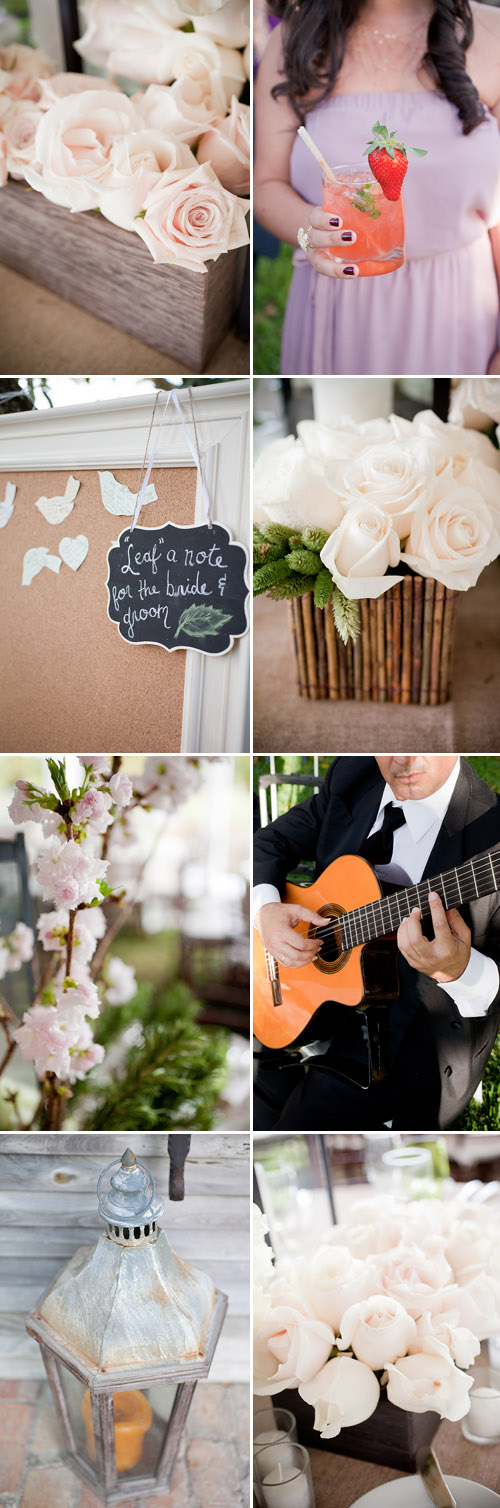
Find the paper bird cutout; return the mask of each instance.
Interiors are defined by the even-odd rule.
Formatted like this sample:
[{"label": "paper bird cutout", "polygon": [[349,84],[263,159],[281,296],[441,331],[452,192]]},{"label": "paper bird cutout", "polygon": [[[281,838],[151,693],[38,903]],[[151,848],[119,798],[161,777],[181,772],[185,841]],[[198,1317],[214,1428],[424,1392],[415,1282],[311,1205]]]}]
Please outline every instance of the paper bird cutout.
[{"label": "paper bird cutout", "polygon": [[0,502],[0,528],[5,527],[13,513],[14,505],[14,500],[17,489],[16,485],[7,480],[6,487],[5,498],[3,502]]},{"label": "paper bird cutout", "polygon": [[77,571],[87,556],[89,545],[88,539],[84,535],[80,535],[74,538],[65,537],[60,541],[59,548],[59,553],[62,559],[73,571]]},{"label": "paper bird cutout", "polygon": [[30,548],[24,555],[23,564],[22,585],[30,585],[35,576],[46,566],[52,571],[58,575],[61,565],[61,559],[57,556],[52,556],[46,546]]},{"label": "paper bird cutout", "polygon": [[81,484],[71,475],[67,482],[64,494],[54,496],[49,498],[44,496],[40,497],[35,504],[48,522],[54,525],[60,525],[73,510],[75,500]]},{"label": "paper bird cutout", "polygon": [[[118,482],[112,472],[98,472],[101,490],[102,501],[107,511],[112,515],[132,517],[134,513],[137,500],[137,493],[133,494],[127,486]],[[156,487],[152,483],[147,486],[143,501],[144,505],[157,500]]]}]

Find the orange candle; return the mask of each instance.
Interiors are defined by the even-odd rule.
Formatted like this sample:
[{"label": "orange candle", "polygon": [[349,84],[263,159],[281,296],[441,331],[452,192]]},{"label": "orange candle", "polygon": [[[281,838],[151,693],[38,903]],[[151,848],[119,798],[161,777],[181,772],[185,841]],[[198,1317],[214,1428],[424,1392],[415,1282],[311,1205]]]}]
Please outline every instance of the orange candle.
[{"label": "orange candle", "polygon": [[[143,1447],[143,1439],[153,1420],[153,1415],[149,1402],[143,1393],[134,1390],[121,1393],[113,1394],[113,1403],[116,1459],[117,1471],[129,1471],[140,1461]],[[86,1430],[87,1447],[92,1460],[96,1459],[90,1392],[86,1390],[83,1401],[82,1412]]]}]

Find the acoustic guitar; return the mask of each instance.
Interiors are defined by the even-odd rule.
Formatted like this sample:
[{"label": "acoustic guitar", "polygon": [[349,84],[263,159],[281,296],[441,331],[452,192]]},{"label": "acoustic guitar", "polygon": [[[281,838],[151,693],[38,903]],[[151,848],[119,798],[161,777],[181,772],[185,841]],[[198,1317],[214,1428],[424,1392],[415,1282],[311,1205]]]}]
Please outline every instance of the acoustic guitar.
[{"label": "acoustic guitar", "polygon": [[[300,920],[296,931],[322,940],[323,946],[314,961],[295,969],[284,966],[266,950],[254,928],[253,992],[254,1032],[259,1041],[272,1049],[299,1044],[320,1033],[310,1029],[313,1018],[326,1002],[365,1008],[378,997],[388,1000],[398,994],[397,981],[374,983],[373,966],[381,940],[394,937],[401,923],[418,905],[424,917],[430,915],[429,891],[438,892],[446,910],[470,902],[500,889],[500,850],[486,852],[437,877],[423,880],[414,886],[385,894],[369,862],[357,856],[343,856],[332,862],[312,886],[287,885],[283,901],[303,906],[332,920],[329,926],[321,927]],[[380,961],[385,966],[388,956],[382,951]]]}]

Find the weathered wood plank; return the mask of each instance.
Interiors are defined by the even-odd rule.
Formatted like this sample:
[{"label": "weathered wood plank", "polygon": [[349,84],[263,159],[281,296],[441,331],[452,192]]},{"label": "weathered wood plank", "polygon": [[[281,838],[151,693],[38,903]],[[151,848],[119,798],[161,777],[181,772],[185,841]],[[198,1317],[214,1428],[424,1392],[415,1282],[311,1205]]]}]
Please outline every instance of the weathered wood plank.
[{"label": "weathered wood plank", "polygon": [[[3,1226],[27,1224],[30,1216],[38,1233],[56,1222],[61,1228],[74,1225],[81,1230],[103,1230],[103,1223],[98,1214],[95,1195],[75,1193],[71,1191],[54,1189],[51,1193],[26,1191],[22,1189],[15,1194],[0,1192],[0,1222]],[[188,1198],[181,1204],[166,1205],[160,1223],[173,1240],[176,1232],[197,1226],[201,1242],[206,1228],[214,1229],[242,1229],[248,1238],[249,1226],[249,1198],[214,1199],[205,1195]]]},{"label": "weathered wood plank", "polygon": [[[36,1133],[8,1132],[9,1154],[27,1153],[33,1156],[68,1156],[72,1158],[95,1157],[108,1161],[121,1155],[130,1141],[137,1156],[144,1159],[157,1156],[168,1156],[168,1134],[161,1132],[89,1132],[69,1133]],[[230,1161],[244,1161],[249,1159],[250,1141],[249,1135],[212,1132],[192,1133],[190,1152],[185,1168],[192,1162],[219,1162],[226,1157]]]},{"label": "weathered wood plank", "polygon": [[[49,1193],[54,1190],[69,1189],[95,1194],[97,1180],[103,1166],[103,1156],[63,1157],[47,1154],[41,1156],[26,1154],[21,1157],[0,1152],[0,1190],[27,1188],[44,1189]],[[222,1164],[203,1161],[189,1161],[186,1165],[186,1199],[206,1194],[214,1198],[246,1194],[249,1187],[249,1166],[238,1158],[233,1161],[223,1159]],[[161,1195],[168,1197],[169,1159],[147,1155],[147,1162]]]},{"label": "weathered wood plank", "polygon": [[0,260],[28,278],[184,363],[193,374],[202,371],[230,325],[239,298],[245,263],[245,250],[232,252],[208,263],[206,273],[190,272],[171,265],[155,265],[147,247],[138,236],[122,230],[95,213],[70,214],[65,208],[52,204],[24,183],[10,181],[3,191],[0,227]]}]

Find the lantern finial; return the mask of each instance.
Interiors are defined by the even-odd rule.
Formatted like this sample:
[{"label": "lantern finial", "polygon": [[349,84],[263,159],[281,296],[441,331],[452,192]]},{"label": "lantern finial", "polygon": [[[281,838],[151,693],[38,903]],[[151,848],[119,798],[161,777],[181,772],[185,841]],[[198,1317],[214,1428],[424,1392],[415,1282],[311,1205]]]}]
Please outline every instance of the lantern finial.
[{"label": "lantern finial", "polygon": [[136,1159],[135,1155],[131,1149],[127,1148],[122,1157],[121,1162],[123,1168],[132,1167],[136,1165]]}]

